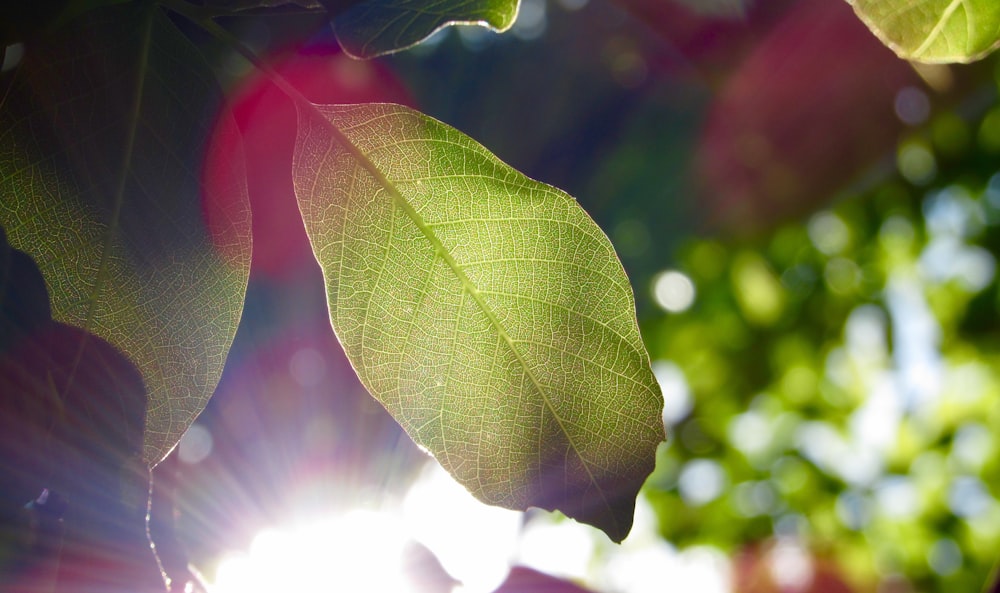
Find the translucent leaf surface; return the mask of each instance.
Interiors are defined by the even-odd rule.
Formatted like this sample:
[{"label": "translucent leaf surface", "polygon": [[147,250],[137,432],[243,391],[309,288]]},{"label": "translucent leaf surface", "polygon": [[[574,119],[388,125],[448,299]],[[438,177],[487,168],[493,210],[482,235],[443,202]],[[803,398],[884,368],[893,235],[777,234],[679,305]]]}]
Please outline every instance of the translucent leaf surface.
[{"label": "translucent leaf surface", "polygon": [[212,182],[228,199],[203,201],[201,163],[220,97],[207,65],[160,11],[148,5],[124,5],[95,11],[84,21],[67,26],[57,38],[27,49],[25,62],[2,83],[0,113],[0,221],[12,245],[34,256],[50,289],[54,317],[102,336],[130,357],[140,370],[149,393],[144,444],[144,458],[153,464],[169,451],[214,391],[242,311],[249,266],[249,213],[239,155],[212,169]]},{"label": "translucent leaf surface", "polygon": [[979,59],[997,48],[1000,43],[1000,4],[995,0],[848,0],[858,15],[879,38],[902,58],[925,62],[967,62]]},{"label": "translucent leaf surface", "polygon": [[602,529],[617,542],[630,530],[637,491],[653,467],[656,444],[663,440],[662,398],[637,328],[632,291],[619,260],[605,235],[569,195],[519,174],[462,133],[401,105],[366,105],[301,108],[293,174],[297,197],[311,242],[324,271],[332,323],[363,383],[417,441],[480,500],[518,510],[533,506],[557,510]]},{"label": "translucent leaf surface", "polygon": [[427,0],[362,0],[334,18],[334,26],[340,44],[349,55],[362,58],[369,58],[405,49],[420,42],[444,26],[455,24],[472,24],[481,25],[499,32],[505,31],[513,25],[518,11],[518,0],[437,0],[432,2]]}]

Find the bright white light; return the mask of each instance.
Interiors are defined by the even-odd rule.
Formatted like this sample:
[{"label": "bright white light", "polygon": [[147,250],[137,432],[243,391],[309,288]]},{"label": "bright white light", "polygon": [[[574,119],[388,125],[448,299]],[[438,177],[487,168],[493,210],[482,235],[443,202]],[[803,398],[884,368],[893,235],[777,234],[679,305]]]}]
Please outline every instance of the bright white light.
[{"label": "bright white light", "polygon": [[506,576],[517,546],[523,514],[486,505],[478,501],[436,464],[431,464],[411,488],[400,508],[384,511],[358,509],[342,514],[316,518],[287,527],[264,530],[255,537],[248,551],[224,558],[217,569],[213,593],[247,593],[356,591],[368,593],[414,593],[421,589],[406,576],[414,561],[410,542],[419,542],[431,552],[448,574],[463,584],[455,588],[455,593],[487,593],[496,589]]},{"label": "bright white light", "polygon": [[436,463],[431,463],[410,490],[403,503],[404,521],[414,538],[424,543],[437,556],[445,570],[462,584],[461,593],[487,593],[496,589],[506,576],[509,569],[509,559],[513,557],[517,544],[523,513],[486,505],[476,499]]},{"label": "bright white light", "polygon": [[385,513],[357,510],[341,516],[333,516],[293,528],[264,530],[254,538],[248,553],[234,555],[224,559],[219,565],[214,589],[215,593],[271,593],[284,590],[300,593],[317,593],[331,591],[366,591],[376,593],[405,593],[416,591],[405,578],[402,568],[402,552],[408,536],[402,531],[400,519]]},{"label": "bright white light", "polygon": [[247,555],[239,555],[235,554],[228,557],[221,562],[217,570],[214,590],[218,593],[235,593],[241,591],[252,593],[264,590],[256,589],[254,583],[256,575],[253,569],[253,563]]},{"label": "bright white light", "polygon": [[648,545],[625,554],[618,554],[609,559],[604,569],[604,586],[611,591],[628,591],[634,593],[658,593],[664,591],[664,584],[668,579],[671,584],[670,590],[680,592],[686,590],[676,584],[685,576],[680,573],[680,564],[677,552],[665,540],[659,543]]},{"label": "bright white light", "polygon": [[903,273],[894,273],[888,280],[886,290],[886,300],[892,323],[893,353],[897,370],[897,380],[906,405],[911,408],[923,406],[936,400],[941,394],[945,365],[940,353],[941,328],[924,295],[922,287],[917,280]]},{"label": "bright white light", "polygon": [[[696,546],[679,551],[659,536],[653,534],[649,537],[629,537],[619,546],[608,550],[607,560],[598,570],[599,576],[594,584],[596,590],[635,593],[662,593],[667,590],[673,593],[730,593],[732,589],[731,566],[728,557],[717,549],[709,546]],[[639,522],[639,507],[642,502],[641,496],[637,504],[636,528],[646,524]]]},{"label": "bright white light", "polygon": [[517,555],[519,563],[544,573],[567,579],[582,580],[588,578],[588,569],[595,551],[594,529],[574,521],[562,521],[557,523],[545,520],[531,522],[524,530]]},{"label": "bright white light", "polygon": [[[730,567],[728,558],[718,549],[708,546],[695,546],[682,551],[679,556],[679,569],[676,581],[674,577],[667,577],[678,586],[671,589],[678,592],[684,591],[690,593],[725,593],[731,590],[730,581]],[[656,590],[663,591],[663,581]]]},{"label": "bright white light", "polygon": [[[246,551],[223,558],[216,571],[212,593],[247,593],[357,591],[365,593],[416,593],[423,590],[406,578],[413,557],[408,543],[418,541],[439,560],[444,570],[461,583],[453,593],[489,593],[497,588],[514,562],[582,582],[596,590],[616,590],[643,593],[660,592],[666,579],[675,593],[730,593],[730,566],[726,557],[713,548],[699,547],[678,552],[660,537],[655,527],[655,513],[643,496],[637,500],[635,527],[622,546],[612,546],[599,531],[571,520],[554,521],[546,515],[522,527],[524,514],[486,505],[476,500],[437,464],[431,463],[411,488],[400,507],[387,511],[356,510],[260,532]],[[722,470],[715,462],[701,460],[688,464],[695,474]],[[721,492],[725,475],[708,476],[717,483],[712,489]],[[611,589],[602,588],[606,583],[617,586]]]},{"label": "bright white light", "polygon": [[681,272],[673,270],[668,270],[657,275],[653,282],[653,292],[654,298],[658,305],[668,312],[677,313],[685,311],[693,304],[695,297],[695,287],[691,280]]},{"label": "bright white light", "polygon": [[904,416],[904,409],[902,397],[891,374],[886,371],[878,374],[869,381],[867,397],[861,406],[852,413],[849,419],[850,434],[856,446],[885,454],[895,446],[898,432]]}]

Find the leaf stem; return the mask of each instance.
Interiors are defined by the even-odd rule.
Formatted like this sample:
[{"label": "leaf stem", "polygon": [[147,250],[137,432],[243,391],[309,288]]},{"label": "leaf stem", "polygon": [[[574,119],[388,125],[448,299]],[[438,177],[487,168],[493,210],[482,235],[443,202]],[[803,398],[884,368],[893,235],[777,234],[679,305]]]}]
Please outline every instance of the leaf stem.
[{"label": "leaf stem", "polygon": [[98,299],[107,271],[111,248],[112,234],[119,224],[121,212],[135,148],[135,143],[141,114],[152,35],[152,24],[155,13],[150,9],[145,16],[144,29],[142,33],[141,53],[137,61],[138,69],[131,108],[128,121],[129,122],[118,183],[115,193],[113,208],[108,226],[109,230],[107,236],[93,291],[94,295],[86,319],[92,319]]}]

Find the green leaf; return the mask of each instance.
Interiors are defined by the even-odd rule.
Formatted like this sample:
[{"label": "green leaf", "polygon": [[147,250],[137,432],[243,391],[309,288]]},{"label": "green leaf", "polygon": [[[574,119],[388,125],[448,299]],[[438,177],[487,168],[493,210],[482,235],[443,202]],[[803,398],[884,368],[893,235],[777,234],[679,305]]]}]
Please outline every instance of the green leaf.
[{"label": "green leaf", "polygon": [[360,378],[418,444],[428,449],[459,482],[486,503],[517,509],[533,506],[556,510],[603,529],[615,542],[625,538],[631,526],[637,491],[653,468],[656,445],[665,438],[661,418],[662,398],[637,328],[632,289],[609,240],[570,195],[525,177],[460,132],[409,108],[393,105],[301,106],[293,172],[297,198],[313,248],[324,271],[333,326]]},{"label": "green leaf", "polygon": [[443,27],[456,24],[470,24],[481,25],[497,32],[507,31],[515,21],[519,7],[518,0],[440,0],[433,2],[426,0],[362,0],[335,17],[334,26],[340,44],[349,55],[360,58],[370,58],[406,49],[422,41]]},{"label": "green leaf", "polygon": [[1000,46],[1000,3],[991,0],[848,0],[861,20],[889,47],[904,59],[931,63],[954,62],[969,62],[980,59]]},{"label": "green leaf", "polygon": [[202,193],[202,163],[221,97],[211,72],[198,53],[157,8],[141,3],[102,8],[60,30],[59,37],[28,47],[25,60],[0,90],[0,219],[12,245],[33,255],[48,284],[55,319],[86,329],[110,342],[137,364],[149,393],[143,451],[146,462],[157,463],[174,445],[214,391],[241,314],[249,269],[249,210],[238,141],[232,157],[205,174],[229,197],[221,202]]}]

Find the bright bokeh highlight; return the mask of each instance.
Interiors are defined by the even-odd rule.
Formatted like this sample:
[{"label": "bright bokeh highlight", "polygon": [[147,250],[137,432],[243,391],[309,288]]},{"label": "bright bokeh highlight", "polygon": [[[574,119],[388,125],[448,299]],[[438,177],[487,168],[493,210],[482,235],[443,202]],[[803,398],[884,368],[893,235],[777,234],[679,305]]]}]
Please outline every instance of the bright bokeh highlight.
[{"label": "bright bokeh highlight", "polygon": [[659,274],[654,280],[653,285],[654,298],[658,305],[668,312],[677,313],[685,311],[693,304],[695,297],[695,288],[693,282],[681,272],[673,270],[669,270]]}]

